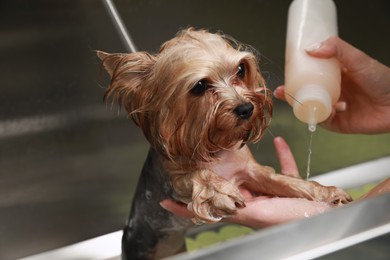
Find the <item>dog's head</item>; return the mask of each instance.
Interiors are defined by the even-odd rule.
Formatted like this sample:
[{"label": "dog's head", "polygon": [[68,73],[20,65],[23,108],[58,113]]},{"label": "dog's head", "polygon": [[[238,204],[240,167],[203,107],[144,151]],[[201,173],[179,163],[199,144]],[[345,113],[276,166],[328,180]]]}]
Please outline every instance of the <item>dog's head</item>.
[{"label": "dog's head", "polygon": [[105,99],[111,98],[124,106],[129,115],[143,131],[146,137],[153,147],[170,159],[186,158],[196,162],[203,161],[208,161],[217,156],[219,151],[228,149],[239,143],[255,142],[259,140],[268,124],[272,113],[272,107],[271,96],[265,87],[264,81],[260,73],[255,55],[245,47],[221,34],[213,34],[203,30],[195,30],[191,28],[179,32],[177,36],[162,45],[160,51],[156,56],[143,52],[124,54],[109,54],[98,51],[98,55],[102,60],[104,66],[113,79],[105,94]]}]

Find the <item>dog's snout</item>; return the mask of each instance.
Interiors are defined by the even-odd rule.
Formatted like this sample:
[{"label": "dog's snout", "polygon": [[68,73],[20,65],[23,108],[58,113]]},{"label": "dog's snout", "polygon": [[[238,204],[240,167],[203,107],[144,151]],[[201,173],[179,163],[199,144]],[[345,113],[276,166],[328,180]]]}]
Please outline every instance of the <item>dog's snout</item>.
[{"label": "dog's snout", "polygon": [[235,114],[241,119],[245,120],[250,118],[253,112],[254,107],[252,103],[248,102],[246,102],[241,104],[234,109]]}]

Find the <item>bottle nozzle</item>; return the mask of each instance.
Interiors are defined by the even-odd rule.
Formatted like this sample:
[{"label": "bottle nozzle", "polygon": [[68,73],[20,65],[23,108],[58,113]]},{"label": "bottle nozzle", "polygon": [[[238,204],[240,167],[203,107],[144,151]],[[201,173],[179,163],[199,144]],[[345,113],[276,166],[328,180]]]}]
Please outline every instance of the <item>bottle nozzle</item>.
[{"label": "bottle nozzle", "polygon": [[318,125],[314,124],[308,124],[308,130],[313,133],[314,132],[316,131],[316,126]]},{"label": "bottle nozzle", "polygon": [[294,115],[300,120],[304,122],[309,124],[309,130],[313,128],[315,132],[315,125],[325,120],[330,116],[332,109],[332,100],[330,95],[325,89],[320,86],[316,85],[307,85],[298,90],[295,95],[295,101],[293,105]]}]

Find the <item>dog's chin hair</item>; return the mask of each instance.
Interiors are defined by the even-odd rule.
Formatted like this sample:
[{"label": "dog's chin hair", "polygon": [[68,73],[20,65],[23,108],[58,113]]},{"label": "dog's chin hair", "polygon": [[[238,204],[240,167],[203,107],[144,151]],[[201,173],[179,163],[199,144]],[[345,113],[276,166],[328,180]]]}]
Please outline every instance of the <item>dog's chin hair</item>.
[{"label": "dog's chin hair", "polygon": [[[195,128],[183,135],[184,139],[165,145],[167,146],[156,148],[162,150],[161,153],[165,155],[167,159],[165,166],[171,173],[184,173],[201,167],[208,163],[218,160],[220,152],[227,151],[240,147],[245,144],[258,142],[262,137],[270,121],[266,120],[268,113],[272,113],[271,104],[267,101],[267,97],[262,94],[256,94],[257,104],[252,119],[244,123],[235,117],[227,106],[223,112],[223,106],[209,113],[207,120],[200,130]],[[179,148],[174,146],[180,144]]]}]

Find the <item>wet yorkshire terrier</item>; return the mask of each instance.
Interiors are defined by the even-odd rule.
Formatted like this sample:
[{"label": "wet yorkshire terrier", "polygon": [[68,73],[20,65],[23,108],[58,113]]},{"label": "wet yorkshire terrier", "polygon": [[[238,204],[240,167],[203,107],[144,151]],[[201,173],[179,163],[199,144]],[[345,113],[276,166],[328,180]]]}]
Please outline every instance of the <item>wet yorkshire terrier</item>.
[{"label": "wet yorkshire terrier", "polygon": [[176,37],[164,43],[158,54],[154,55],[144,52],[125,54],[110,54],[102,52],[97,53],[105,68],[112,78],[104,98],[116,101],[125,108],[130,118],[141,128],[151,147],[141,175],[133,202],[130,216],[123,235],[122,248],[124,259],[143,259],[158,258],[176,253],[183,249],[184,233],[192,225],[191,221],[173,215],[160,207],[159,202],[166,198],[171,198],[187,204],[189,208],[194,214],[192,221],[196,223],[215,223],[228,216],[235,214],[237,208],[245,207],[245,201],[238,188],[241,184],[255,194],[263,194],[282,197],[294,197],[325,202],[336,205],[350,201],[349,195],[335,187],[326,187],[312,181],[308,181],[275,173],[272,168],[258,164],[254,159],[247,145],[260,140],[269,122],[272,112],[271,96],[260,73],[256,56],[249,48],[222,34],[189,28],[179,32]]}]

